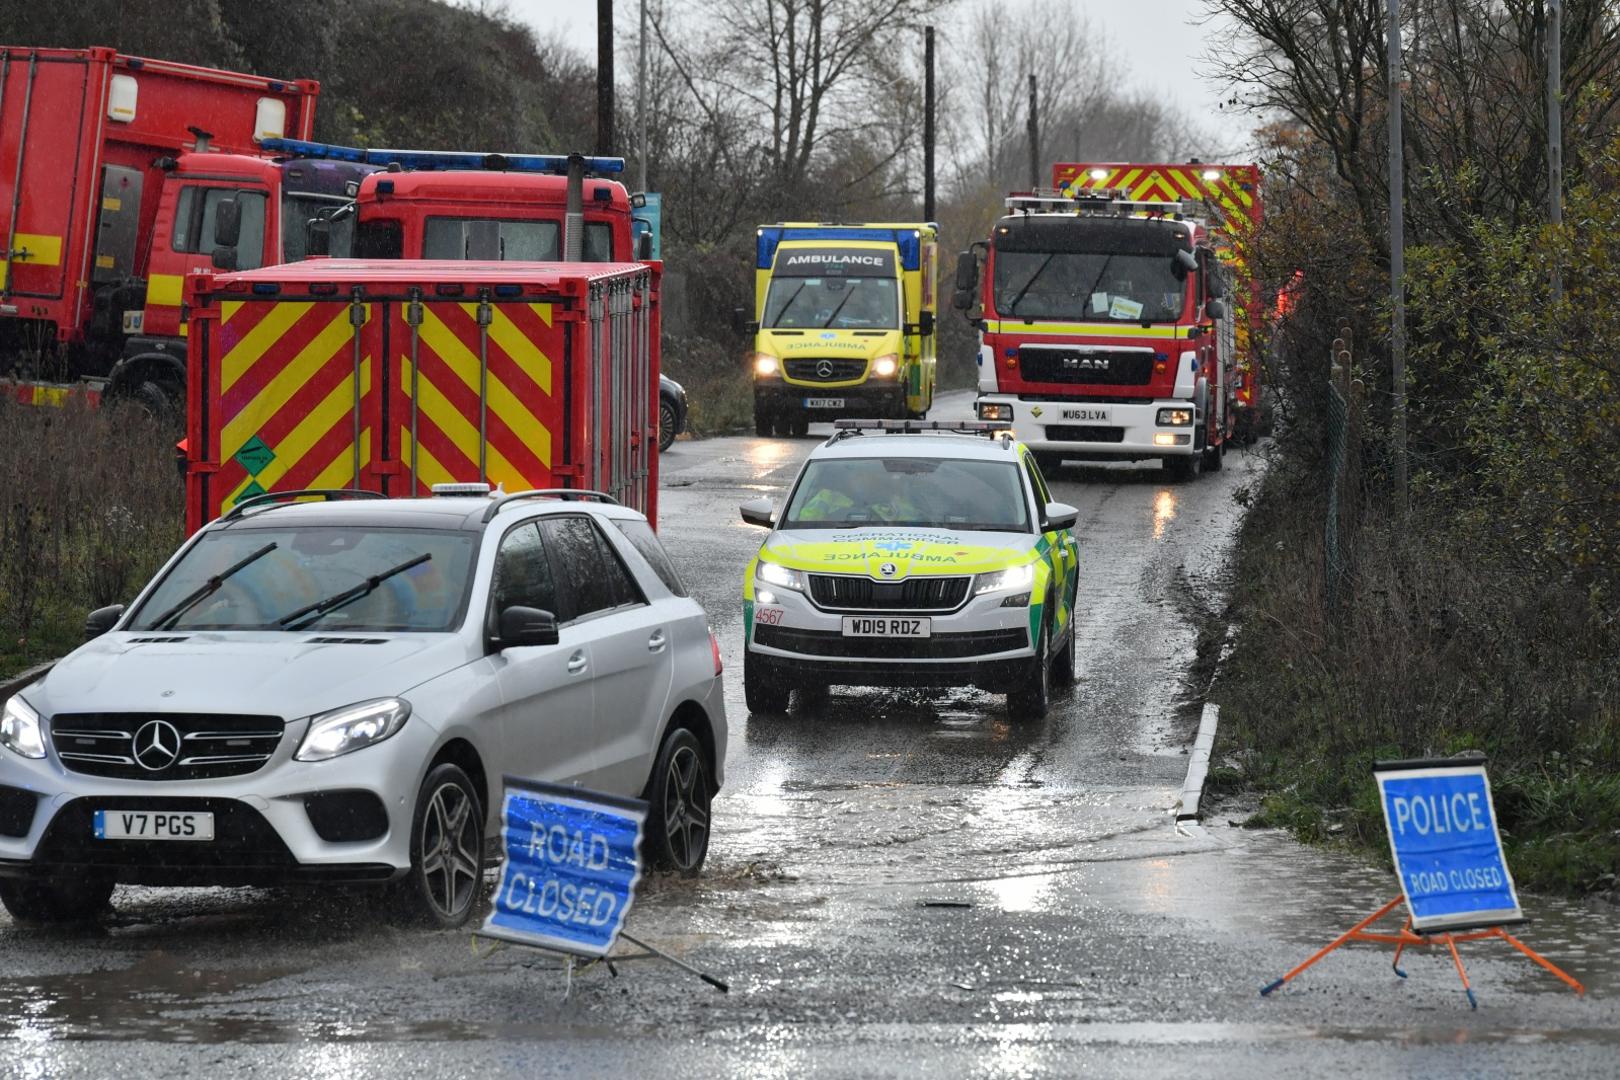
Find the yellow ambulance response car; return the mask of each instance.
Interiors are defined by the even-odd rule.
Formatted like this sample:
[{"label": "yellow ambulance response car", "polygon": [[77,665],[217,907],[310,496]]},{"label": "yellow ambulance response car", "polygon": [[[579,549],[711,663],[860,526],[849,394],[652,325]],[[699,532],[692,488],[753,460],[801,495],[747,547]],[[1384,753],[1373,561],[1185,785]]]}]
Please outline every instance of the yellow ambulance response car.
[{"label": "yellow ambulance response car", "polygon": [[785,223],[759,227],[757,235],[755,301],[751,320],[739,310],[741,329],[755,337],[750,366],[754,378],[756,431],[760,436],[805,434],[810,423],[845,417],[923,418],[932,404],[935,377],[937,292],[937,226],[930,223],[829,224]]},{"label": "yellow ambulance response car", "polygon": [[786,710],[791,690],[841,686],[973,686],[1008,695],[1008,711],[1018,717],[1044,717],[1053,687],[1075,679],[1076,508],[1054,502],[1029,449],[1014,441],[1006,423],[842,420],[832,438],[811,453],[780,511],[763,498],[741,506],[743,521],[772,530],[746,570],[743,586],[746,702],[752,713]]}]

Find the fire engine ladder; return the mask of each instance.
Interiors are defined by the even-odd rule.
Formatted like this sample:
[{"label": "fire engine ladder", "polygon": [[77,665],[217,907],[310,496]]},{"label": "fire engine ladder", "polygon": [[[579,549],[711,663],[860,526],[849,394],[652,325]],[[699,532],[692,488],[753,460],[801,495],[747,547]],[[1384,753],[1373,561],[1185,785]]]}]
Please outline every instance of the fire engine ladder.
[{"label": "fire engine ladder", "polygon": [[[15,247],[22,194],[22,179],[26,155],[28,130],[31,117],[31,104],[38,63],[38,52],[30,52],[13,186],[13,194],[5,248],[3,253],[4,265],[0,277],[0,298],[9,298],[13,287],[12,263],[15,258],[28,258],[29,252],[16,252]],[[12,62],[10,52],[6,51],[3,62],[0,62],[0,117],[3,117],[4,95]]]},{"label": "fire engine ladder", "polygon": [[[419,494],[420,348],[424,311],[421,289],[413,287],[408,291],[404,314],[410,334],[409,348],[410,370],[410,495]],[[489,341],[494,312],[488,288],[479,290],[475,315],[479,333],[478,355],[479,359],[478,390],[479,409],[478,428],[478,482],[488,483],[489,439]],[[360,325],[356,324],[356,385],[358,389]],[[359,393],[356,389],[356,429],[358,433]],[[358,477],[359,457],[356,449],[356,473]]]},{"label": "fire engine ladder", "polygon": [[651,367],[650,346],[650,302],[644,283],[621,279],[591,286],[588,304],[590,355],[588,365],[590,429],[585,444],[591,460],[584,484],[606,491],[622,504],[645,512],[648,505],[646,486],[650,473],[651,438],[649,432]]}]

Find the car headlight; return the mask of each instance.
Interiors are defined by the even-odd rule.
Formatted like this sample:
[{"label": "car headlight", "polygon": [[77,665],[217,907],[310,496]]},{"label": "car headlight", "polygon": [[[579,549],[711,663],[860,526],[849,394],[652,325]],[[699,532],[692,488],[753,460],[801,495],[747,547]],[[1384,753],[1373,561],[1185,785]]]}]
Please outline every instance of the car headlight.
[{"label": "car headlight", "polygon": [[308,729],[295,755],[295,759],[306,762],[327,760],[375,744],[395,734],[405,723],[411,712],[410,703],[398,698],[387,698],[360,703],[313,716],[310,720]]},{"label": "car headlight", "polygon": [[974,592],[976,596],[1000,591],[1029,589],[1034,580],[1034,564],[1030,563],[976,576]]},{"label": "car headlight", "polygon": [[872,363],[872,372],[875,377],[889,377],[894,375],[898,367],[898,354],[886,354],[876,358]]},{"label": "car headlight", "polygon": [[1188,408],[1163,408],[1158,410],[1156,420],[1157,426],[1184,426],[1191,425],[1193,421],[1193,411]]},{"label": "car headlight", "polygon": [[13,695],[6,703],[0,717],[0,744],[24,758],[41,759],[46,756],[40,717],[19,695]]},{"label": "car headlight", "polygon": [[780,364],[778,358],[770,354],[762,353],[755,353],[754,358],[754,372],[760,376],[776,376],[780,370]]},{"label": "car headlight", "polygon": [[757,564],[756,579],[769,585],[801,592],[804,591],[803,575],[799,571],[762,560]]}]

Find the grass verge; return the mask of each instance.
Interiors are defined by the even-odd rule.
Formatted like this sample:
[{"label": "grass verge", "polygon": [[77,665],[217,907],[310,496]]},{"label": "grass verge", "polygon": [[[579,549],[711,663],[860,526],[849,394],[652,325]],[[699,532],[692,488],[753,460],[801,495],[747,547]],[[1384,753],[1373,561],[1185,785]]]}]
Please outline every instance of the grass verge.
[{"label": "grass verge", "polygon": [[[1460,534],[1439,505],[1416,509],[1405,531],[1370,517],[1357,532],[1355,569],[1339,612],[1328,612],[1323,597],[1323,486],[1308,468],[1285,458],[1269,471],[1253,495],[1238,546],[1229,611],[1237,636],[1212,695],[1223,708],[1214,787],[1227,791],[1247,789],[1260,799],[1252,824],[1286,827],[1306,841],[1350,845],[1388,863],[1388,851],[1371,768],[1379,758],[1446,756],[1470,749],[1486,752],[1510,865],[1523,888],[1569,894],[1613,891],[1620,862],[1620,649],[1616,629],[1574,583],[1534,575],[1507,555]],[[1214,633],[1205,634],[1206,648],[1220,647]]]}]

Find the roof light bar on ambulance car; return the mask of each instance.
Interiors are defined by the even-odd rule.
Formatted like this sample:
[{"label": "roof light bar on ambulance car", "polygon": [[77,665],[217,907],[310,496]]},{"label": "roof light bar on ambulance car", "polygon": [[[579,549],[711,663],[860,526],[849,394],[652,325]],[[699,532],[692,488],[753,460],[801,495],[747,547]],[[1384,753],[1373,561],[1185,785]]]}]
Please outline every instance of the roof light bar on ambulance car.
[{"label": "roof light bar on ambulance car", "polygon": [[[544,155],[376,149],[355,148],[293,139],[276,138],[263,140],[260,145],[263,149],[293,157],[335,160],[382,166],[395,165],[408,170],[479,170],[563,174],[567,172],[570,155]],[[581,156],[586,171],[596,173],[621,173],[625,166],[624,158],[614,157]]]},{"label": "roof light bar on ambulance car", "polygon": [[929,432],[994,436],[1003,432],[1011,432],[1012,426],[1011,422],[974,420],[960,421],[930,421],[887,419],[840,419],[833,422],[835,440],[862,434],[869,431],[880,431],[884,433],[922,433]]}]

